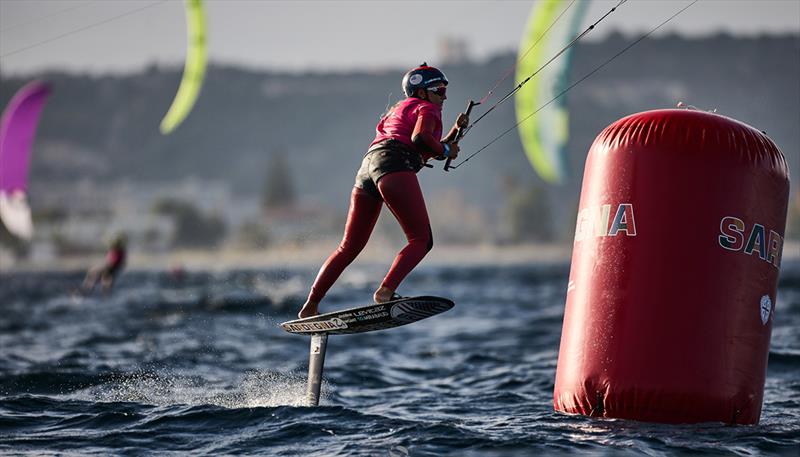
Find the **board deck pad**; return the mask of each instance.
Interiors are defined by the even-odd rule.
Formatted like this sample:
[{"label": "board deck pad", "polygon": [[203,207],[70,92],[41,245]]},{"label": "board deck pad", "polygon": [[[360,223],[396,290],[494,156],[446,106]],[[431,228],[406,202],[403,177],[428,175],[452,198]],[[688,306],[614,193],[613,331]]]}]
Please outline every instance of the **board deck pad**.
[{"label": "board deck pad", "polygon": [[326,313],[306,318],[283,322],[280,326],[287,332],[301,334],[326,333],[331,334],[351,334],[392,328],[418,321],[449,310],[454,306],[454,302],[446,298],[431,296],[420,296],[399,299],[393,301]]}]

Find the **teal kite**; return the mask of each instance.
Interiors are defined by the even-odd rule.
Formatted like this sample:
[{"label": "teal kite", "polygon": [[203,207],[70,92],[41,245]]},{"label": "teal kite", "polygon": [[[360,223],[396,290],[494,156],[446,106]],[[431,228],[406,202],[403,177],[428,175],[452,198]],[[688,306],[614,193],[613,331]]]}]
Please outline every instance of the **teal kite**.
[{"label": "teal kite", "polygon": [[[571,46],[566,52],[529,80],[515,96],[516,114],[520,126],[518,130],[527,156],[536,172],[547,182],[558,183],[563,182],[568,170],[565,148],[568,137],[568,114],[564,97],[560,97],[542,109],[542,107],[567,88]],[[533,8],[519,50],[516,78],[517,85],[533,74],[568,44],[578,34],[588,1],[547,0],[537,2]],[[530,115],[541,108],[537,115]]]}]

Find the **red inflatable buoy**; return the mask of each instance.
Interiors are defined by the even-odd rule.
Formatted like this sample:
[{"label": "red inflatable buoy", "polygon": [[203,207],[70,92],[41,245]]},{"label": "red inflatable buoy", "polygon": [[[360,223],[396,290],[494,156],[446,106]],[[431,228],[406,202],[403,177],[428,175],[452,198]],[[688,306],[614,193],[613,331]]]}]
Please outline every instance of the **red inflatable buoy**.
[{"label": "red inflatable buoy", "polygon": [[563,412],[664,423],[720,422],[746,424],[759,422],[788,203],[789,171],[783,154],[764,133],[730,118],[706,112],[674,109],[651,111],[628,116],[607,127],[594,141],[587,158],[578,215],[554,394],[554,408]]}]

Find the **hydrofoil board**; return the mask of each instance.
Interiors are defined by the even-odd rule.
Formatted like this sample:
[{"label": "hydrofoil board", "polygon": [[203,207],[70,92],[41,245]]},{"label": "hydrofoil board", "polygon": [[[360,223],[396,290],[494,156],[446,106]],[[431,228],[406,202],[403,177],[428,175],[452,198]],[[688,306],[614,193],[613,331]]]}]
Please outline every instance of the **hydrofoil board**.
[{"label": "hydrofoil board", "polygon": [[280,324],[285,331],[298,334],[315,334],[319,333],[334,334],[349,334],[388,329],[412,323],[449,310],[454,306],[454,302],[446,298],[431,296],[419,296],[398,299],[388,302],[326,313],[306,318],[289,321]]}]

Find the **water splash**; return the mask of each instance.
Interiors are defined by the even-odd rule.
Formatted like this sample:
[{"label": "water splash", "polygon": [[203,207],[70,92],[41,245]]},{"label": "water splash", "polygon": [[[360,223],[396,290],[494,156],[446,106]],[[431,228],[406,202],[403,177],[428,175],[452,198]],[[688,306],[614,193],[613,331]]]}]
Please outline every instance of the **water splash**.
[{"label": "water splash", "polygon": [[139,371],[115,376],[106,384],[93,387],[86,399],[99,402],[134,402],[158,406],[189,405],[193,406],[212,405],[231,409],[242,408],[289,406],[304,406],[306,395],[306,376],[299,373],[283,373],[268,371],[252,371],[245,374],[243,378],[237,385],[229,386],[199,377],[159,371]]}]

